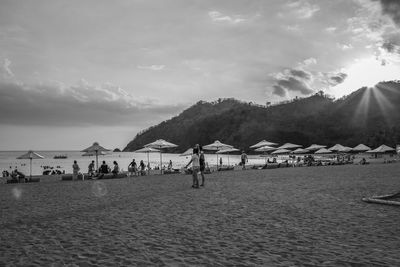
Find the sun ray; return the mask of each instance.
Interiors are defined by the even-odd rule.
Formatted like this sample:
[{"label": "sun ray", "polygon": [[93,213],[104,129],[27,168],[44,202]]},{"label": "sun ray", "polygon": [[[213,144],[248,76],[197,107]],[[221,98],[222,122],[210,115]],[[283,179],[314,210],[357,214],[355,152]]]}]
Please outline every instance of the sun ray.
[{"label": "sun ray", "polygon": [[363,91],[362,96],[360,102],[359,102],[355,111],[352,119],[353,123],[358,124],[361,122],[362,125],[365,125],[367,118],[368,108],[370,104],[371,98],[371,88],[365,88],[364,93]]}]

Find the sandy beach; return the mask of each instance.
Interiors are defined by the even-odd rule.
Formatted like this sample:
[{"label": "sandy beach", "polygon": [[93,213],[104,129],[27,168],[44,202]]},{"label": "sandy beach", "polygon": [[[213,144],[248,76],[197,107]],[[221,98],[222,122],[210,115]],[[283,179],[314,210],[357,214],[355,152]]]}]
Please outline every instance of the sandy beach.
[{"label": "sandy beach", "polygon": [[0,189],[1,222],[0,231],[0,266],[151,266],[225,266],[229,265],[264,266],[400,266],[399,207],[363,203],[360,197],[392,193],[400,190],[400,164],[377,164],[362,166],[351,165],[343,166],[311,167],[218,172],[208,175],[205,188],[192,189],[190,175],[166,175],[95,181],[52,181],[28,184],[1,184]]}]

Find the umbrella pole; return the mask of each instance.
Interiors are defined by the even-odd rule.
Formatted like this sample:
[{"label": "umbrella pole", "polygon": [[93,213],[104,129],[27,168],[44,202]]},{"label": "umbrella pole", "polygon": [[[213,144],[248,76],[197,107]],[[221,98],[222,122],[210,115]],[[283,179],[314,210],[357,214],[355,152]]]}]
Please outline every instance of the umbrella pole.
[{"label": "umbrella pole", "polygon": [[32,158],[30,158],[30,179],[32,175]]},{"label": "umbrella pole", "polygon": [[96,155],[96,173],[98,170],[98,151],[97,150],[95,151]]},{"label": "umbrella pole", "polygon": [[149,162],[149,152],[147,152],[147,156],[148,162],[147,166],[148,168],[148,173],[150,176],[150,170],[149,165],[150,167]]},{"label": "umbrella pole", "polygon": [[162,153],[160,150],[160,174],[162,174]]},{"label": "umbrella pole", "polygon": [[228,168],[230,165],[229,156],[229,152],[228,155]]}]

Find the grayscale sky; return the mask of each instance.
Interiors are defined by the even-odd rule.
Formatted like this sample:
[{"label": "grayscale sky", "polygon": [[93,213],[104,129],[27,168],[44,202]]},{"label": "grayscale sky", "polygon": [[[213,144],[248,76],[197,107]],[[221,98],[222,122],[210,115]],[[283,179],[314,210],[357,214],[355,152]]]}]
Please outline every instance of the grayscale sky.
[{"label": "grayscale sky", "polygon": [[0,0],[0,150],[55,149],[82,149],[97,141],[109,148],[123,148],[139,131],[176,115],[199,100],[209,101],[230,97],[262,104],[290,99],[296,96],[304,97],[321,90],[338,98],[364,86],[372,86],[380,81],[398,79],[400,74],[400,0],[154,0],[35,0]]}]

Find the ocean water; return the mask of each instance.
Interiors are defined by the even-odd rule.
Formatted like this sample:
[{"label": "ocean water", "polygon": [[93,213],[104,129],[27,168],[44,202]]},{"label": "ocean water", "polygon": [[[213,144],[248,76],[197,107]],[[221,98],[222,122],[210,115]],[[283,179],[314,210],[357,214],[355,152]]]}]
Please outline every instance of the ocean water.
[{"label": "ocean water", "polygon": [[[32,175],[38,175],[42,174],[46,166],[52,167],[55,171],[57,169],[66,173],[72,173],[72,165],[74,160],[76,160],[82,172],[87,172],[87,168],[90,162],[95,159],[95,156],[82,156],[83,152],[77,151],[34,151],[36,152],[44,157],[43,159],[32,159]],[[103,159],[111,168],[114,160],[118,162],[119,166],[122,171],[126,171],[130,162],[135,159],[138,164],[142,159],[147,166],[148,155],[149,159],[150,167],[153,168],[160,165],[160,153],[145,153],[123,152],[111,152],[104,155],[100,155],[98,158],[100,166]],[[30,169],[30,159],[17,159],[18,156],[26,153],[26,151],[0,151],[0,171],[6,170],[10,171],[16,168],[27,175],[29,175]],[[181,168],[187,164],[190,160],[190,156],[180,156],[179,154],[163,153],[162,156],[163,166],[167,166],[170,159],[173,163],[173,168]],[[218,161],[221,156],[223,160],[223,165],[237,165],[240,161],[240,155],[234,155],[218,154]],[[266,159],[257,155],[249,155],[249,164],[263,164]],[[206,161],[211,167],[217,163],[217,155],[213,154],[205,154]],[[57,155],[67,155],[67,159],[53,159]]]}]

